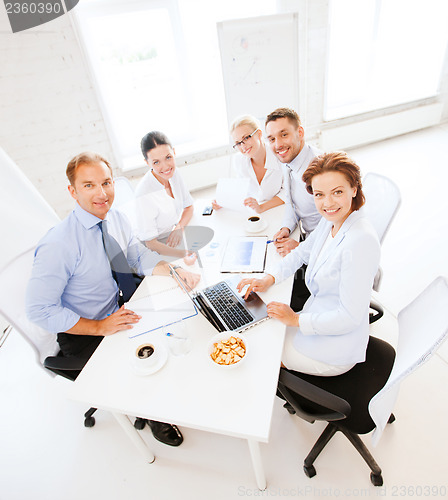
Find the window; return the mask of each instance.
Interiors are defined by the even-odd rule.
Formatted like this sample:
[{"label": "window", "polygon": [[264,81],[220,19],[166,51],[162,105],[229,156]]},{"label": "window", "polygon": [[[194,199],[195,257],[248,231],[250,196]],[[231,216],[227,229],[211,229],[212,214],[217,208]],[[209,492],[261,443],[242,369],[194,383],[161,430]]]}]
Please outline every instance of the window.
[{"label": "window", "polygon": [[446,24],[448,17],[448,2],[444,0],[427,0],[423,3],[418,0],[332,0],[330,12],[330,31],[326,89],[325,120],[330,120],[429,97],[437,95],[441,72],[448,39]]},{"label": "window", "polygon": [[142,136],[152,130],[159,130],[167,134],[175,147],[177,155],[186,155],[223,146],[229,143],[225,102],[216,24],[223,19],[275,13],[275,0],[229,0],[212,4],[207,0],[121,0],[83,0],[76,9],[77,24],[96,82],[112,141],[121,166],[126,170],[141,165],[142,161],[139,145]]}]

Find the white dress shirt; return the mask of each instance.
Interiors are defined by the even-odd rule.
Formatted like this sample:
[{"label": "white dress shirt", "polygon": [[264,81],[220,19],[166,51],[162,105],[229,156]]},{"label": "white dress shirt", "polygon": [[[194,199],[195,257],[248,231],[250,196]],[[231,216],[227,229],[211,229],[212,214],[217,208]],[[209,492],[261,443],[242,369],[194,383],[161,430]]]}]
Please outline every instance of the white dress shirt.
[{"label": "white dress shirt", "polygon": [[283,187],[283,170],[282,165],[277,159],[269,146],[266,149],[266,157],[265,166],[266,172],[260,184],[259,184],[249,156],[238,153],[232,157],[232,172],[235,177],[250,179],[249,191],[248,196],[255,198],[260,204],[270,200],[274,197],[277,196],[285,202],[288,196]]},{"label": "white dress shirt", "polygon": [[147,172],[138,185],[135,192],[136,196],[137,220],[136,235],[142,241],[152,240],[162,235],[168,235],[179,221],[182,215],[183,210],[187,207],[193,205],[193,200],[183,181],[183,180],[177,168],[174,174],[170,180],[170,184],[174,198],[168,195],[164,187],[155,177],[151,171]]},{"label": "white dress shirt", "polygon": [[321,217],[315,206],[313,196],[306,191],[305,184],[302,179],[303,174],[313,159],[321,153],[318,149],[312,146],[305,144],[299,154],[288,164],[283,165],[285,180],[284,184],[292,199],[292,204],[289,198],[286,204],[283,221],[280,227],[288,227],[291,233],[297,226],[298,221],[300,220],[305,233],[309,233],[313,231],[319,222]]},{"label": "white dress shirt", "polygon": [[319,255],[333,224],[323,218],[310,236],[282,260],[280,264],[266,272],[274,276],[277,283],[291,275],[304,263],[308,265],[305,277],[306,284],[311,294],[299,315],[299,325],[294,340],[294,347],[300,352],[313,359],[334,365],[347,365],[364,361],[369,334],[369,307],[373,281],[379,265],[380,253],[380,245],[376,231],[364,215],[362,209],[351,213],[337,233]]}]

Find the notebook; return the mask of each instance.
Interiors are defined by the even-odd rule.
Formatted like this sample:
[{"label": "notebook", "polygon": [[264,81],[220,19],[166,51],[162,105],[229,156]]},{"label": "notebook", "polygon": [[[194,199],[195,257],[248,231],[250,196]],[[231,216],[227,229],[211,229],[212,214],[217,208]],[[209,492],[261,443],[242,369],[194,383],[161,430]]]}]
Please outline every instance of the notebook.
[{"label": "notebook", "polygon": [[266,304],[262,300],[256,293],[252,292],[246,301],[241,297],[236,290],[236,285],[240,280],[239,276],[234,278],[221,281],[198,292],[194,292],[176,272],[173,268],[171,268],[173,275],[181,287],[190,298],[197,308],[205,317],[219,332],[230,331],[241,332],[259,323],[268,319]]}]

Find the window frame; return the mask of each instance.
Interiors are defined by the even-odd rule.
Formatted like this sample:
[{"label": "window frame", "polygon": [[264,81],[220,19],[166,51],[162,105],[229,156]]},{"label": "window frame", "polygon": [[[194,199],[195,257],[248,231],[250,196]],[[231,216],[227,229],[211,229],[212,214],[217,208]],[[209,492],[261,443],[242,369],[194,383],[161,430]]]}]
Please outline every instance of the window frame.
[{"label": "window frame", "polygon": [[[370,109],[361,109],[358,111],[349,112],[333,116],[328,112],[328,98],[330,59],[330,51],[332,11],[338,0],[330,0],[328,14],[328,32],[326,42],[325,73],[324,82],[324,93],[322,111],[322,126],[334,124],[336,126],[356,119],[360,121],[374,117],[401,111],[424,105],[440,102],[441,97],[441,83],[443,79],[443,61],[440,69],[438,86],[434,93],[419,98],[406,100]],[[381,20],[380,11],[383,0],[375,0],[375,17],[373,31],[377,33],[379,28],[380,18]],[[369,57],[372,61],[375,57],[374,51],[370,51]],[[371,45],[376,43],[374,38]],[[445,50],[448,51],[448,42]]]},{"label": "window frame", "polygon": [[[123,156],[118,146],[117,135],[110,117],[99,80],[96,74],[87,44],[87,38],[83,33],[82,26],[83,16],[80,9],[73,9],[69,14],[75,34],[82,53],[101,112],[105,125],[106,130],[115,158],[119,174],[137,176],[147,172],[147,166],[141,154],[137,153],[133,155]],[[111,14],[118,14],[141,10],[145,10],[161,8],[168,10],[174,31],[182,34],[182,25],[179,8],[178,0],[129,0],[125,2],[121,0],[91,0],[82,7],[87,10],[89,17],[98,17]],[[176,164],[180,167],[199,162],[228,155],[233,153],[231,145],[223,141],[219,146],[211,148],[203,148],[186,154],[176,155]],[[188,56],[179,36],[175,36],[174,40],[181,76],[188,75]],[[189,79],[185,78],[188,87],[183,87],[184,94],[188,94],[188,89],[191,85]],[[185,100],[189,102],[188,95]]]}]

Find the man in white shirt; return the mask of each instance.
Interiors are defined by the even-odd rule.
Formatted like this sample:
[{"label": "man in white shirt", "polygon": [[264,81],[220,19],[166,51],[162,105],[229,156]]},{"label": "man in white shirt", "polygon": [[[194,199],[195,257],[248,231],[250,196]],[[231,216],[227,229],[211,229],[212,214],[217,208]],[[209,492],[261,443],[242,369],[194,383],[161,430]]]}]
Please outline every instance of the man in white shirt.
[{"label": "man in white shirt", "polygon": [[312,195],[307,192],[301,177],[312,160],[320,154],[319,150],[305,143],[304,136],[304,131],[299,117],[295,111],[288,108],[278,108],[267,116],[265,125],[268,142],[274,154],[284,166],[285,186],[288,193],[288,201],[285,208],[285,213],[281,228],[274,236],[276,248],[280,256],[285,256],[300,243],[290,237],[290,235],[298,225],[304,236],[312,232],[317,225],[321,217],[316,209]]},{"label": "man in white shirt", "polygon": [[[294,110],[287,108],[278,108],[267,116],[265,125],[268,142],[274,154],[284,166],[284,186],[288,194],[283,221],[280,229],[273,237],[277,251],[283,258],[299,245],[298,241],[290,237],[295,228],[299,227],[302,240],[315,229],[321,218],[316,208],[312,195],[307,192],[302,176],[313,159],[321,153],[317,148],[305,143],[304,132],[299,116]],[[305,284],[305,275],[306,267],[304,264],[295,275],[290,305],[295,312],[301,310],[310,293]]]}]

